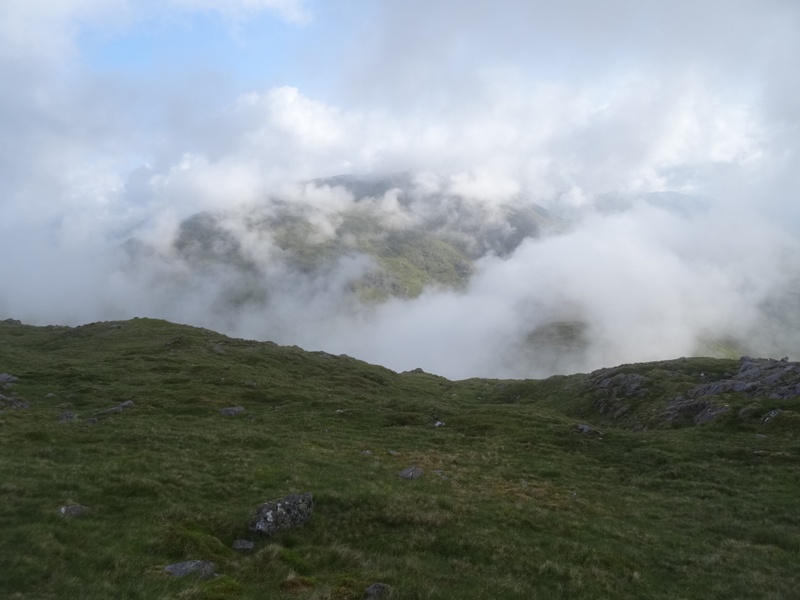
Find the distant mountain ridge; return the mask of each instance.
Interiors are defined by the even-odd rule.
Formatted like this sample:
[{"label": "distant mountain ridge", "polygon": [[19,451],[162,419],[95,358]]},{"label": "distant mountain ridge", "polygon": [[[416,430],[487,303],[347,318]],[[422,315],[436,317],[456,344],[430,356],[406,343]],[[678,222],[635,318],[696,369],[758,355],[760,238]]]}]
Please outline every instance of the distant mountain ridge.
[{"label": "distant mountain ridge", "polygon": [[[627,213],[669,214],[678,228],[712,210],[710,199],[676,192],[628,193],[609,192],[588,199],[584,204],[542,206],[521,191],[487,199],[480,187],[425,173],[402,172],[379,176],[339,175],[307,181],[266,195],[260,202],[193,214],[181,221],[169,238],[152,243],[133,238],[125,244],[129,269],[141,271],[161,302],[188,308],[200,317],[190,321],[238,335],[272,336],[285,343],[295,343],[299,332],[305,344],[319,344],[318,331],[332,323],[322,348],[328,349],[379,309],[397,307],[390,319],[413,305],[408,301],[445,294],[471,294],[476,273],[487,265],[497,266],[542,239],[541,264],[550,264],[545,242],[580,231],[585,224]],[[552,303],[534,277],[523,285],[527,290],[516,328],[506,333],[494,356],[516,376],[542,376],[597,367],[598,335],[582,297],[566,297]],[[750,330],[695,332],[694,346],[680,353],[730,358],[749,353],[796,354],[796,342],[785,332],[797,330],[791,317],[800,311],[795,280],[789,277],[760,308],[761,319]],[[177,308],[167,315],[153,314],[182,320]],[[368,325],[362,337],[373,335]],[[344,348],[360,356],[361,349]]]},{"label": "distant mountain ridge", "polygon": [[[281,266],[311,277],[322,275],[344,259],[361,258],[364,268],[347,282],[349,291],[360,301],[382,301],[391,297],[414,298],[430,287],[458,290],[463,288],[473,271],[474,261],[486,255],[508,256],[524,241],[556,228],[559,222],[542,207],[521,197],[514,197],[488,208],[485,204],[445,191],[422,190],[409,171],[378,177],[343,175],[313,180],[305,184],[297,198],[270,196],[260,203],[236,210],[198,213],[181,222],[172,244],[175,255],[192,270],[226,269],[242,289],[252,289],[255,275]],[[308,201],[313,193],[331,196],[331,207],[323,201]],[[129,243],[133,258],[143,251],[137,243]],[[261,295],[266,296],[269,286],[265,285]]]}]

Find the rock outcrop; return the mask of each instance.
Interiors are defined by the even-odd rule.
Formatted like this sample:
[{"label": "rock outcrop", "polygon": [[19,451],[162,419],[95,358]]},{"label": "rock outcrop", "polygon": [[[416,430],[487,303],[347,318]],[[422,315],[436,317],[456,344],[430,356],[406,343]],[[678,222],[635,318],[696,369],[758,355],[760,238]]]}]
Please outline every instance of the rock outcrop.
[{"label": "rock outcrop", "polygon": [[[0,413],[4,409],[26,409],[30,407],[28,403],[12,395],[5,395],[0,392]],[[13,386],[18,381],[17,377],[7,373],[0,373],[0,390],[5,391]]]},{"label": "rock outcrop", "polygon": [[399,476],[404,479],[411,480],[417,479],[423,475],[423,469],[416,466],[412,466],[405,469],[399,472]]},{"label": "rock outcrop", "polygon": [[596,389],[604,391],[606,395],[615,398],[637,396],[643,393],[645,384],[650,380],[642,375],[634,373],[625,373],[619,372],[618,368],[602,369],[593,373],[590,381],[592,386]]},{"label": "rock outcrop", "polygon": [[714,396],[730,392],[744,393],[750,396],[777,399],[787,398],[800,395],[800,362],[790,362],[785,358],[780,360],[770,359],[755,359],[744,355],[741,359],[741,365],[738,372],[730,379],[716,381],[703,384],[687,392],[686,396],[692,398]]},{"label": "rock outcrop", "polygon": [[[755,359],[744,355],[738,372],[730,378],[706,382],[689,390],[669,403],[665,411],[666,421],[674,421],[681,417],[690,417],[697,424],[708,423],[731,409],[727,404],[720,404],[716,398],[729,393],[739,393],[755,398],[782,399],[800,395],[800,363],[790,362],[786,358],[781,360],[769,359]],[[739,414],[745,416],[747,409],[743,409]]]},{"label": "rock outcrop", "polygon": [[309,492],[299,494],[293,493],[283,498],[267,502],[258,508],[249,525],[251,531],[270,536],[285,530],[299,527],[310,521],[313,511],[313,495]]}]

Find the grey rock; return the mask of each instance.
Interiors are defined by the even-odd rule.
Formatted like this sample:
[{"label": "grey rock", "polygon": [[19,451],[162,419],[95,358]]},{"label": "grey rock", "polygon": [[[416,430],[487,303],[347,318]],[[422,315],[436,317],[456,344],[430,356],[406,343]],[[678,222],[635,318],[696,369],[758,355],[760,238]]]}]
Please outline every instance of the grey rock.
[{"label": "grey rock", "polygon": [[774,373],[764,378],[763,382],[768,385],[771,385],[778,382],[784,375],[784,372],[777,372],[779,373]]},{"label": "grey rock", "polygon": [[283,498],[267,502],[258,508],[249,525],[251,531],[269,536],[282,531],[302,526],[311,519],[313,511],[313,495],[309,492],[299,494],[293,493]]},{"label": "grey rock", "polygon": [[75,504],[76,505],[66,505],[59,507],[58,512],[61,516],[68,518],[72,518],[84,516],[86,514],[90,511],[89,507],[84,506]]},{"label": "grey rock", "polygon": [[230,407],[224,408],[219,410],[219,414],[223,416],[235,416],[241,414],[245,412],[244,408],[240,406]]},{"label": "grey rock", "polygon": [[366,456],[372,456],[373,452],[369,450],[362,450],[360,453],[361,455]]},{"label": "grey rock", "polygon": [[14,383],[18,381],[18,378],[10,374],[6,373],[0,373],[0,389],[2,389],[6,386]]},{"label": "grey rock", "polygon": [[14,397],[11,397],[0,394],[0,409],[4,408],[17,409],[27,409],[31,406],[26,402]]},{"label": "grey rock", "polygon": [[79,419],[77,413],[66,411],[68,412],[62,412],[58,417],[58,422],[67,422]]},{"label": "grey rock", "polygon": [[441,427],[445,426],[445,423],[437,420],[434,425],[435,428]]},{"label": "grey rock", "polygon": [[719,416],[728,412],[730,407],[726,406],[721,406],[709,405],[704,409],[693,417],[693,421],[698,425],[713,421]]},{"label": "grey rock", "polygon": [[630,411],[631,407],[629,404],[625,404],[617,409],[613,415],[614,420],[615,419],[619,419],[620,418]]},{"label": "grey rock", "polygon": [[235,550],[244,551],[248,551],[253,549],[255,545],[254,542],[248,540],[242,539],[238,539],[233,542],[232,547]]},{"label": "grey rock", "polygon": [[414,480],[422,476],[424,470],[416,466],[413,466],[402,470],[399,472],[399,476],[404,479],[410,480]]},{"label": "grey rock", "polygon": [[10,318],[3,320],[3,322],[4,323],[11,325],[22,325],[22,321],[15,319]]},{"label": "grey rock", "polygon": [[783,411],[780,409],[774,409],[766,413],[763,417],[761,422],[766,423],[782,414]]},{"label": "grey rock", "polygon": [[381,599],[387,599],[391,597],[392,588],[388,584],[377,582],[367,587],[364,592],[363,597],[364,600]]},{"label": "grey rock", "polygon": [[164,571],[175,577],[182,577],[191,575],[203,579],[212,579],[215,575],[214,564],[208,561],[200,560],[192,560],[170,565],[164,567]]},{"label": "grey rock", "polygon": [[[699,423],[695,419],[705,414],[709,417],[705,422],[728,410],[727,407],[722,407],[714,404],[706,400],[686,398],[682,396],[678,396],[668,403],[665,408],[664,415],[665,422],[672,422],[682,418],[691,418],[695,423]],[[725,411],[719,410],[725,408]]]},{"label": "grey rock", "polygon": [[633,373],[616,373],[614,369],[602,369],[596,373],[592,379],[593,384],[595,388],[605,391],[608,396],[615,397],[620,397],[639,396],[643,391],[643,385],[649,381],[646,377]]},{"label": "grey rock", "polygon": [[700,385],[685,393],[690,398],[698,398],[706,396],[713,396],[732,391],[736,388],[737,384],[741,386],[743,382],[738,382],[731,380],[723,380]]}]

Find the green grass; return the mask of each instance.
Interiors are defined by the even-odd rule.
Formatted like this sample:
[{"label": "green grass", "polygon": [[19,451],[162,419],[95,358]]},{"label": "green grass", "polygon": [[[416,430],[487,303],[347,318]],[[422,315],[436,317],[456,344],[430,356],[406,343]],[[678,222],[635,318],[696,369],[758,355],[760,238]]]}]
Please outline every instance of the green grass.
[{"label": "green grass", "polygon": [[[356,599],[374,581],[390,583],[396,598],[530,598],[781,599],[797,597],[796,573],[800,558],[798,399],[775,401],[726,395],[732,408],[757,405],[743,417],[735,409],[710,425],[674,427],[659,420],[666,402],[702,380],[735,369],[735,360],[689,359],[620,367],[622,372],[643,374],[650,382],[622,418],[598,410],[606,400],[582,374],[539,381],[449,380],[424,373],[399,374],[346,357],[227,338],[214,332],[146,319],[73,328],[0,324],[0,371],[20,377],[12,391],[32,407],[0,413],[0,597],[13,599],[110,598],[245,598]],[[247,532],[248,519],[259,504],[294,491],[315,493],[315,514],[308,526],[266,540]],[[162,573],[163,565],[190,559],[212,560],[220,576],[213,580],[172,579]],[[68,502],[91,507],[85,517],[64,520],[55,510]],[[396,473],[414,463],[426,471],[419,480],[403,481]],[[254,552],[238,553],[230,547],[239,536],[257,541]],[[134,407],[90,421],[97,412],[128,399]],[[219,416],[218,408],[243,405],[247,413],[233,419]],[[780,406],[783,417],[763,425],[759,414]],[[603,436],[577,433],[578,422],[602,429]],[[76,421],[58,422],[64,410],[80,414]]]}]

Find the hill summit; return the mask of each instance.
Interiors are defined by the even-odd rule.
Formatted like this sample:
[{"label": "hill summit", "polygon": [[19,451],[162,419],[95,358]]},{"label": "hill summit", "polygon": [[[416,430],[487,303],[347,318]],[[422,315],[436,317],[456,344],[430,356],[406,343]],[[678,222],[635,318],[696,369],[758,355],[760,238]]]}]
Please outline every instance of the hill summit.
[{"label": "hill summit", "polygon": [[[795,592],[800,530],[797,514],[800,365],[787,360],[682,358],[538,380],[450,380],[418,370],[398,373],[347,357],[227,337],[211,331],[145,318],[72,327],[34,327],[11,321],[0,323],[0,527],[0,593],[6,598],[403,598],[790,598]],[[276,521],[290,526],[272,531]]]}]

